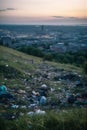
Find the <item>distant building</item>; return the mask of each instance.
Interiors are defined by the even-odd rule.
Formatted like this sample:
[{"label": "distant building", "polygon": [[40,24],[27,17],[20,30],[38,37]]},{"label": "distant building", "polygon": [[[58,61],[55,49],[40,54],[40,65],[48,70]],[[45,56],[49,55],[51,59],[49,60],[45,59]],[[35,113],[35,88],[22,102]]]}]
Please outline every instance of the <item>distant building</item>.
[{"label": "distant building", "polygon": [[50,50],[53,51],[62,53],[66,52],[66,46],[65,48],[64,43],[57,43],[56,45],[52,45],[50,46]]}]

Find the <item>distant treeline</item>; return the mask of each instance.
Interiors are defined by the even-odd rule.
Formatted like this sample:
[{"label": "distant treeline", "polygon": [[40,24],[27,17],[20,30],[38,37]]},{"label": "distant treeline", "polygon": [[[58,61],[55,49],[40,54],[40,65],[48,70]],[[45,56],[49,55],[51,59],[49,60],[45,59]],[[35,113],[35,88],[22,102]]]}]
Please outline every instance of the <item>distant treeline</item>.
[{"label": "distant treeline", "polygon": [[26,47],[28,46],[23,46],[21,47],[17,50],[28,54],[31,55],[39,57],[41,57],[45,60],[58,62],[62,63],[66,63],[73,64],[79,67],[81,66],[82,67],[86,61],[87,59],[87,55],[85,51],[73,52],[75,53],[71,52],[62,53],[56,52],[53,53],[49,52],[44,52],[41,50],[37,48],[30,46]]}]

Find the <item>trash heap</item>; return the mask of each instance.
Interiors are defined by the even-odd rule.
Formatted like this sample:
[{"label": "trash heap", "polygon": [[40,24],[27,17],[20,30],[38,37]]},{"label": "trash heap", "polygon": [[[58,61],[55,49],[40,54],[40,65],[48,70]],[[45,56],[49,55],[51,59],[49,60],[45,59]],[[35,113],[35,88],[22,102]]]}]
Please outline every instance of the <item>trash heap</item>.
[{"label": "trash heap", "polygon": [[[34,114],[44,114],[49,110],[53,110],[64,109],[70,107],[87,107],[87,95],[86,86],[87,84],[85,78],[77,73],[72,71],[67,71],[63,69],[56,68],[55,66],[49,65],[45,63],[40,63],[42,64],[38,64],[36,69],[34,73],[28,73],[29,78],[22,78],[21,81],[24,86],[24,88],[18,88],[12,87],[14,88],[8,88],[10,87],[2,83],[0,86],[0,106],[1,116],[6,118],[9,119],[14,119],[21,115],[21,116],[25,114],[29,115],[30,116]],[[9,110],[11,111],[9,115],[7,112]]]}]

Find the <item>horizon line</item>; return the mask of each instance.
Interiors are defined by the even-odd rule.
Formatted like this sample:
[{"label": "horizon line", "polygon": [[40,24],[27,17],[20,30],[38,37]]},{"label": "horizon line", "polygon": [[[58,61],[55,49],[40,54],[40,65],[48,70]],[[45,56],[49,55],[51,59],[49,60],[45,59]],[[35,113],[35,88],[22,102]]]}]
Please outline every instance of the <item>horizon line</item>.
[{"label": "horizon line", "polygon": [[26,25],[33,26],[42,26],[40,25],[47,26],[87,26],[87,24],[27,24],[15,23],[16,24],[10,23],[0,23],[0,25],[19,25],[28,26]]}]

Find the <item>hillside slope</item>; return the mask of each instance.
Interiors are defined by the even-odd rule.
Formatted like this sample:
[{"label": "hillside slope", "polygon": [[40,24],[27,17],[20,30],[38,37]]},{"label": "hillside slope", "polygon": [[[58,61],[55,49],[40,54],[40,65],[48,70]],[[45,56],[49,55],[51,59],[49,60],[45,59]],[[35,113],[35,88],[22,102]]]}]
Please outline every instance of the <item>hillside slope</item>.
[{"label": "hillside slope", "polygon": [[[11,89],[12,91],[16,91],[17,93],[24,90],[25,92],[24,96],[25,95],[30,95],[32,92],[33,91],[39,92],[42,85],[45,84],[48,86],[49,90],[50,90],[48,95],[49,99],[51,98],[50,102],[57,105],[59,101],[60,100],[64,100],[65,96],[67,99],[67,95],[71,95],[73,94],[77,95],[78,93],[81,94],[85,92],[86,88],[84,77],[82,73],[82,69],[71,65],[65,64],[55,63],[53,62],[43,61],[43,59],[28,55],[6,47],[0,46],[0,81],[1,85],[4,84],[6,84],[7,88]],[[57,101],[56,102],[56,103],[53,102]],[[19,97],[21,97],[20,95]],[[27,100],[28,102],[28,99]]]},{"label": "hillside slope", "polygon": [[[43,59],[32,56],[30,56],[12,49],[1,46],[0,47],[0,83],[1,85],[6,84],[7,89],[9,93],[13,98],[14,99],[9,99],[7,98],[8,96],[1,99],[0,97],[0,130],[14,130],[12,129],[21,130],[25,130],[23,129],[30,130],[28,129],[37,130],[59,130],[64,129],[75,130],[79,129],[80,130],[86,129],[86,116],[87,98],[86,87],[84,77],[81,68],[75,67],[75,66],[45,61],[43,61]],[[36,97],[36,93],[40,93],[40,99],[42,96],[41,94],[42,90],[45,95],[46,100],[46,104],[40,104],[39,100]],[[35,112],[33,106],[35,106],[39,111],[40,113],[40,110],[45,110],[41,112],[46,112],[44,116],[38,114],[33,116],[29,115],[30,114]],[[41,88],[43,84],[44,85],[48,88],[43,89]],[[73,94],[74,98],[71,98]],[[44,93],[46,91],[47,89],[47,93]],[[77,99],[75,98],[77,95]],[[80,101],[79,99],[80,96]]]},{"label": "hillside slope", "polygon": [[[70,65],[63,64],[50,62],[45,61],[45,62],[40,58],[39,58],[25,54],[12,49],[6,47],[0,46],[0,67],[1,65],[0,70],[0,82],[4,82],[8,84],[9,85],[11,84],[12,85],[16,84],[23,85],[21,81],[21,78],[24,79],[28,78],[30,74],[35,74],[36,71],[40,71],[40,69],[44,69],[43,66],[47,65],[48,67],[49,68],[53,66],[54,67],[59,69],[63,69],[68,71],[72,71],[76,72],[81,73],[81,68],[80,68]],[[40,65],[42,65],[42,68],[39,68]]]}]

